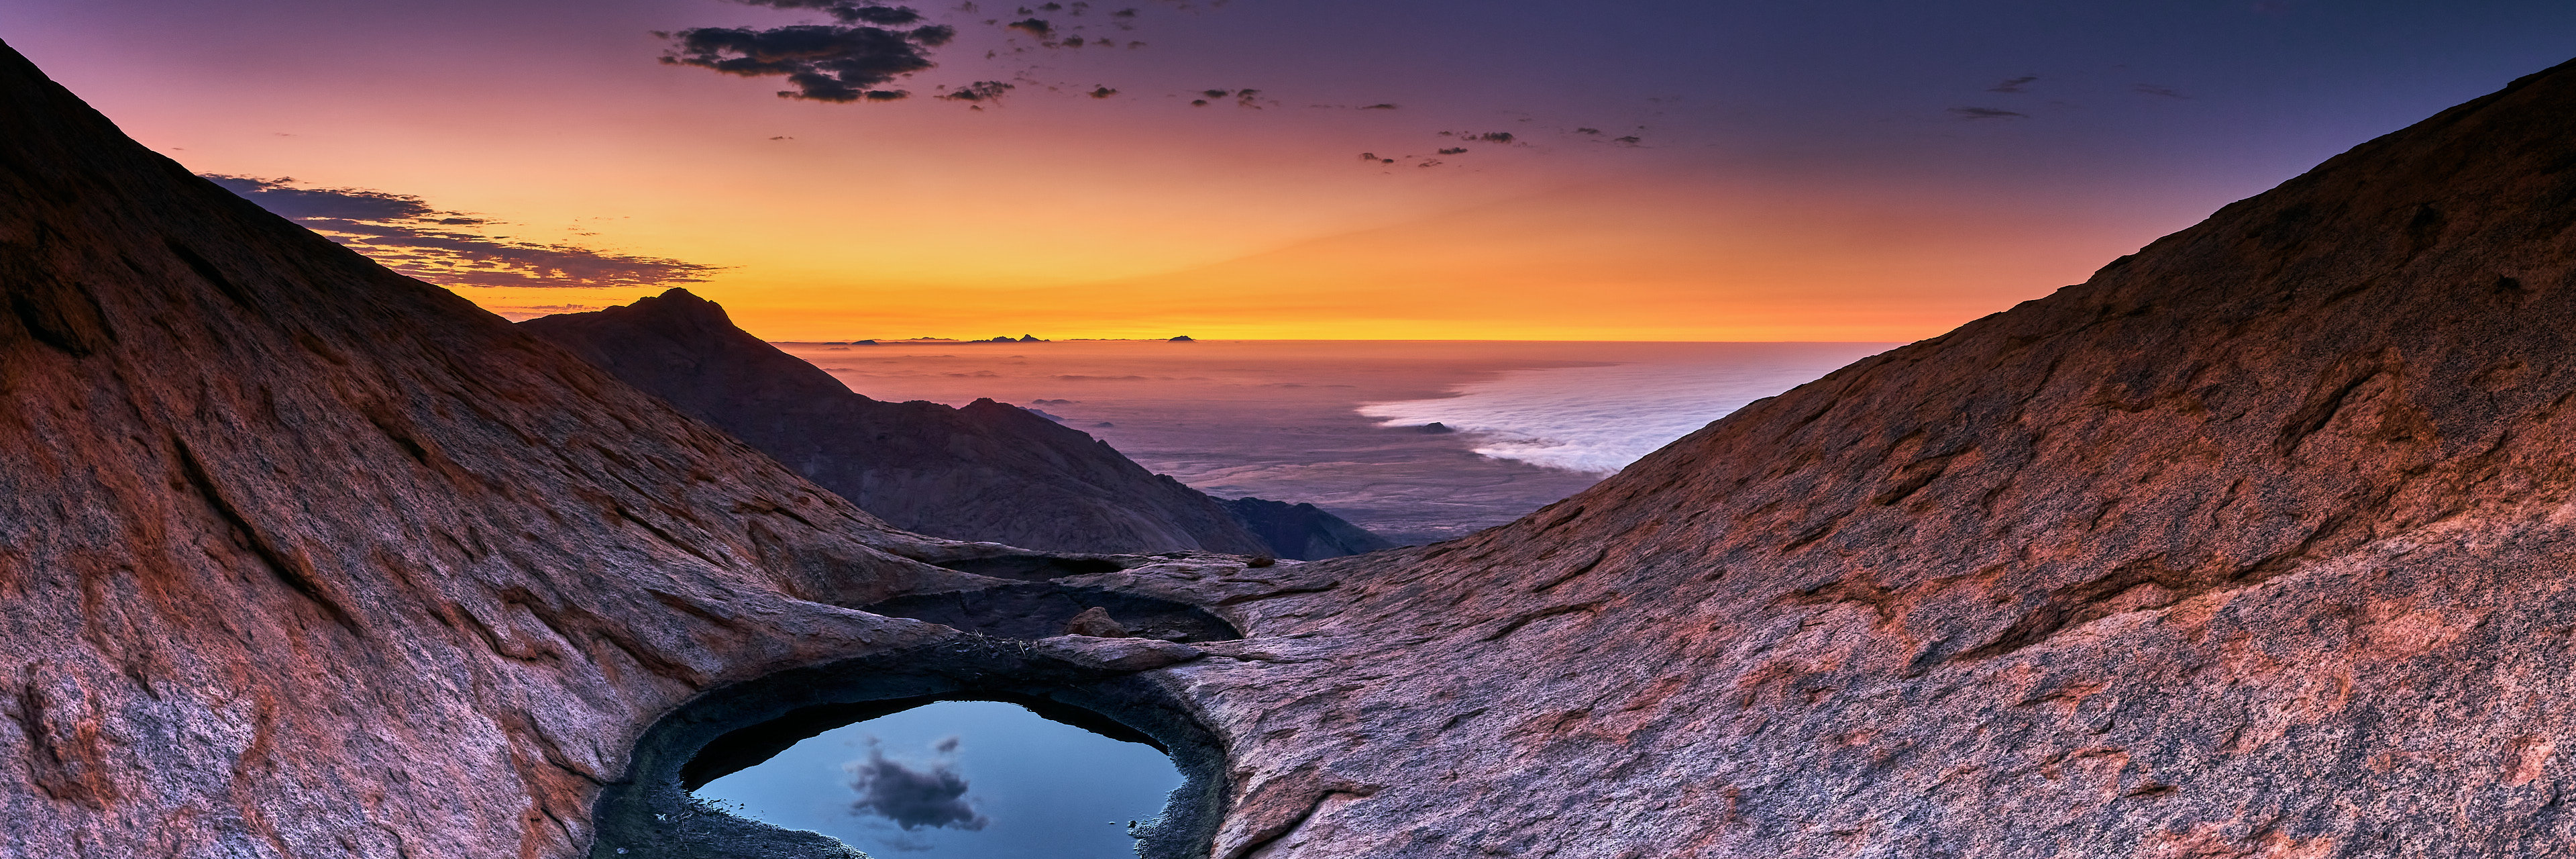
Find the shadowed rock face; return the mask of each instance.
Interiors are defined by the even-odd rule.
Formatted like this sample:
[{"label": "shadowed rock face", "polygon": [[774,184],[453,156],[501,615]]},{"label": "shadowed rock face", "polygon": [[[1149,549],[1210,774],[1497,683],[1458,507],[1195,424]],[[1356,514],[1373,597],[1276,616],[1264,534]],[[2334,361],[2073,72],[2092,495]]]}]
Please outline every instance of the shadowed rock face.
[{"label": "shadowed rock face", "polygon": [[1310,559],[1347,555],[1330,524],[1374,538],[1332,515],[1267,540],[1216,500],[1136,464],[1100,440],[1013,406],[982,399],[961,409],[930,402],[887,403],[854,393],[828,373],[733,326],[721,307],[680,289],[627,306],[534,319],[520,325],[692,415],[716,425],[894,525],[924,534],[1068,552],[1148,552],[1189,549]]},{"label": "shadowed rock face", "polygon": [[[135,144],[4,46],[0,48],[0,486],[0,855],[15,857],[571,857],[590,851],[601,785],[620,783],[647,725],[707,689],[806,666],[842,664],[901,695],[1063,695],[1133,674],[1107,665],[1167,664],[1182,645],[1119,639],[1107,658],[1060,646],[978,656],[950,645],[974,639],[944,627],[845,609],[915,594],[1014,584],[931,566],[1016,551],[902,534],[737,442],[444,291],[407,279],[257,208]],[[1188,739],[1185,718],[1131,716],[1135,730]],[[863,683],[796,690],[811,701],[849,701]],[[732,696],[729,712],[757,717],[768,698]],[[1101,705],[1152,698],[1150,683]]]},{"label": "shadowed rock face", "polygon": [[1242,797],[1217,856],[2341,857],[2553,855],[2576,841],[2564,793],[2576,783],[2576,513],[2576,69],[2560,67],[2371,143],[2106,267],[2088,282],[1852,366],[1714,423],[1589,490],[1513,524],[1448,544],[1301,567],[1318,593],[1246,604],[1238,624],[1273,661],[1209,661],[1173,668],[1233,742]]},{"label": "shadowed rock face", "polygon": [[[1533,517],[1459,541],[1344,560],[1256,569],[1204,556],[1045,565],[1005,546],[951,544],[894,531],[730,439],[440,291],[400,278],[192,177],[127,140],[12,54],[0,62],[0,629],[0,854],[16,856],[822,856],[833,846],[687,808],[678,790],[837,720],[943,696],[1022,700],[1156,739],[1194,779],[1154,857],[1751,856],[2531,857],[2576,843],[2562,746],[2576,729],[2576,542],[2568,506],[2576,473],[2576,70],[2559,68],[2360,148],[2059,292],[1748,407]],[[1210,615],[1187,644],[1147,638],[978,636],[840,607],[981,591],[1037,635],[1056,594],[1114,614]]]},{"label": "shadowed rock face", "polygon": [[1225,507],[1283,557],[1316,560],[1367,553],[1395,547],[1394,543],[1308,503],[1290,503],[1251,497],[1223,501]]}]

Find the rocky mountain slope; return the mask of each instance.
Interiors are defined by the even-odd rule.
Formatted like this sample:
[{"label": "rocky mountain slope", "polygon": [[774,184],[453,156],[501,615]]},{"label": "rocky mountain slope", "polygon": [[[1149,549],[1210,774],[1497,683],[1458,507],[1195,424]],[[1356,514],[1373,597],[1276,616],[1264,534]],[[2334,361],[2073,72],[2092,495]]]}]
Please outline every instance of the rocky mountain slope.
[{"label": "rocky mountain slope", "polygon": [[1231,513],[1281,557],[1309,560],[1318,560],[1367,553],[1396,547],[1393,542],[1308,503],[1292,503],[1248,497],[1222,501]]},{"label": "rocky mountain slope", "polygon": [[[737,442],[441,291],[401,278],[210,185],[128,140],[13,54],[0,60],[0,507],[0,856],[847,856],[832,845],[690,807],[682,791],[817,729],[940,696],[995,697],[1171,750],[1190,777],[1150,857],[2472,857],[2552,855],[2576,843],[2565,742],[2576,735],[2576,441],[2576,67],[2555,69],[2357,149],[2056,293],[1752,405],[1524,521],[1435,546],[1258,570],[1218,557],[1053,559],[899,533]],[[1051,635],[1091,609],[1167,640]]]},{"label": "rocky mountain slope", "polygon": [[1185,549],[1319,559],[1392,546],[1324,511],[1256,533],[1229,507],[1166,476],[1153,474],[1091,436],[1013,406],[982,399],[961,409],[930,402],[884,403],[853,392],[830,374],[735,327],[720,306],[678,288],[627,306],[537,318],[520,324],[627,382],[723,429],[895,526],[924,534],[1068,552],[1152,552]]},{"label": "rocky mountain slope", "polygon": [[1174,669],[1232,745],[1244,796],[1218,845],[1217,857],[2481,857],[2557,855],[2576,845],[2576,760],[2576,508],[2576,68],[2559,67],[2380,139],[2107,266],[2087,282],[1857,364],[1720,420],[1587,491],[1505,527],[1446,544],[1302,567],[1316,593],[1250,603],[1234,621],[1265,648],[1257,661],[1208,660]]},{"label": "rocky mountain slope", "polygon": [[[410,280],[254,206],[136,144],[4,46],[0,48],[0,367],[0,715],[0,857],[572,857],[592,850],[592,803],[623,774],[644,727],[704,690],[782,670],[857,658],[893,659],[935,690],[963,635],[945,627],[847,609],[909,593],[998,583],[926,564],[1009,552],[1007,547],[952,544],[896,531],[737,442],[444,291]],[[1074,650],[1018,653],[1020,671],[1078,679],[1117,675]]]}]

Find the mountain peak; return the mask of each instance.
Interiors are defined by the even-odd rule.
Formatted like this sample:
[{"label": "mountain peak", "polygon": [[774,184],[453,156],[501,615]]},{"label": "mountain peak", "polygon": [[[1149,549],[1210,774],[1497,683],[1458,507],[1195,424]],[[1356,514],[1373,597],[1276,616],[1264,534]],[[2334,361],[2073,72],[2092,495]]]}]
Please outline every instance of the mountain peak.
[{"label": "mountain peak", "polygon": [[626,307],[528,320],[521,326],[717,426],[902,528],[953,539],[1000,542],[1040,550],[1095,552],[1202,550],[1258,554],[1272,550],[1213,498],[1156,476],[1087,435],[986,397],[957,410],[937,403],[883,403],[860,395],[823,370],[729,324],[716,304],[676,290]]},{"label": "mountain peak", "polygon": [[627,767],[618,750],[655,717],[712,686],[814,659],[864,655],[937,635],[831,604],[882,597],[885,582],[945,574],[887,551],[928,552],[946,544],[898,532],[726,437],[439,288],[405,278],[196,176],[131,140],[12,51],[0,46],[0,371],[0,581],[10,618],[0,629],[0,674],[13,718],[0,752],[28,765],[0,778],[11,855],[577,856],[587,850],[588,825],[522,826],[529,819],[588,821],[597,787]]}]

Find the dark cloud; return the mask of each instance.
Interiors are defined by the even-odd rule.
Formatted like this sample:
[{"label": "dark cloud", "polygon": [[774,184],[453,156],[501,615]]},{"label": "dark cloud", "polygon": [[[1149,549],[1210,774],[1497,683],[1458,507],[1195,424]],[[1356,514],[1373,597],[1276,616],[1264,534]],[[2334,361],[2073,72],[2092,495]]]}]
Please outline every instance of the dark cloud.
[{"label": "dark cloud", "polygon": [[294,180],[208,174],[204,177],[271,211],[368,256],[396,272],[438,285],[480,287],[601,287],[660,286],[701,282],[720,268],[671,259],[615,254],[563,243],[547,244],[466,232],[459,228],[496,226],[496,222],[462,213],[436,210],[418,197],[369,190],[291,187]]},{"label": "dark cloud", "polygon": [[2021,118],[2027,118],[2027,114],[2008,110],[1984,107],[1954,107],[1949,109],[1950,113],[1964,120],[1979,120]]},{"label": "dark cloud", "polygon": [[934,65],[923,49],[944,44],[954,36],[954,29],[943,25],[926,26],[907,32],[869,26],[797,25],[767,29],[729,28],[697,28],[664,35],[676,43],[660,60],[666,64],[699,67],[746,77],[785,76],[796,89],[777,93],[782,97],[841,103],[873,98],[869,93],[882,84]]},{"label": "dark cloud", "polygon": [[2001,93],[2020,93],[2025,91],[2025,86],[2040,79],[2035,75],[2024,75],[2005,80],[1990,88],[1986,91]]},{"label": "dark cloud", "polygon": [[[904,830],[941,827],[965,830],[981,830],[991,822],[963,798],[969,787],[967,780],[955,772],[952,761],[934,761],[921,770],[887,758],[872,738],[867,759],[846,765],[852,776],[851,786],[860,796],[850,807],[858,814],[883,817]],[[944,755],[953,753],[958,745],[954,738],[942,741],[937,748]]]},{"label": "dark cloud", "polygon": [[1514,134],[1509,132],[1489,132],[1474,135],[1469,139],[1481,140],[1487,142],[1502,144],[1510,144],[1516,139]]},{"label": "dark cloud", "polygon": [[999,81],[979,81],[965,85],[938,97],[944,99],[969,102],[982,102],[997,101],[1009,91],[1016,88],[1013,84]]},{"label": "dark cloud", "polygon": [[735,0],[748,5],[790,10],[813,10],[822,11],[845,23],[862,23],[889,26],[897,26],[915,23],[925,19],[920,13],[908,7],[895,7],[841,0]]},{"label": "dark cloud", "polygon": [[1090,97],[1097,99],[1104,99],[1117,95],[1119,90],[1105,86],[1099,86],[1089,92]]},{"label": "dark cloud", "polygon": [[2138,84],[2133,87],[2134,91],[2142,94],[2175,99],[2181,99],[2188,100],[2190,96],[2165,87],[2146,84]]},{"label": "dark cloud", "polygon": [[1468,149],[1464,147],[1440,148],[1437,154],[1444,155],[1453,155],[1467,153]]},{"label": "dark cloud", "polygon": [[1216,99],[1234,98],[1239,107],[1258,108],[1262,102],[1262,91],[1258,89],[1244,88],[1242,89],[1205,89],[1196,94],[1202,98],[1194,98],[1190,103],[1195,106],[1206,106]]},{"label": "dark cloud", "polygon": [[923,16],[913,9],[900,7],[859,6],[855,7],[839,6],[831,9],[831,13],[838,19],[852,23],[865,23],[886,26],[898,26],[912,24],[922,20]]},{"label": "dark cloud", "polygon": [[1393,110],[1400,109],[1398,105],[1391,103],[1378,103],[1360,107],[1356,109],[1363,110]]},{"label": "dark cloud", "polygon": [[404,220],[454,216],[462,219],[460,214],[435,212],[420,197],[354,189],[305,189],[289,187],[292,178],[264,179],[203,173],[205,178],[259,204],[271,212],[290,219]]},{"label": "dark cloud", "polygon": [[[958,23],[973,21],[980,10],[973,1],[929,13],[876,0],[732,0],[746,5],[827,14],[835,23],[808,23],[774,27],[706,27],[654,33],[672,44],[659,60],[668,65],[703,68],[744,77],[784,76],[794,88],[776,92],[780,97],[838,103],[896,101],[913,93],[888,84],[938,66],[937,51],[956,41]],[[1048,2],[1014,8],[1012,17],[980,18],[980,25],[1004,31],[1010,45],[986,51],[986,59],[1044,49],[1119,48],[1121,40],[1085,31],[1093,28],[1131,31],[1140,10],[1126,7],[1097,17],[1090,2]],[[1000,93],[977,83],[940,98],[972,102],[989,100]],[[1125,40],[1124,49],[1143,49],[1144,41]],[[941,17],[956,17],[959,22],[933,22]],[[1194,7],[1186,1],[1175,8],[1187,11]],[[1049,85],[1048,91],[1063,91],[1069,87]],[[1258,107],[1246,96],[1243,106]],[[1021,83],[1040,83],[1023,76]]]}]

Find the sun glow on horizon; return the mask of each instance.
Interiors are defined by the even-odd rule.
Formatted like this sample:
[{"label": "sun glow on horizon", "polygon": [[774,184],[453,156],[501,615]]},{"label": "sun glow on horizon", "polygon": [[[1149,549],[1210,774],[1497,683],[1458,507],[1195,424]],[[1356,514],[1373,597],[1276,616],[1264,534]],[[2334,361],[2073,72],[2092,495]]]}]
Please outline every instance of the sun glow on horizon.
[{"label": "sun glow on horizon", "polygon": [[[918,13],[960,30],[915,77],[877,81],[912,98],[841,104],[774,96],[788,81],[658,63],[688,28],[796,28],[817,22],[813,5],[723,0],[645,0],[624,4],[470,0],[444,6],[28,1],[0,6],[0,34],[134,137],[197,172],[415,199],[437,216],[476,219],[475,235],[540,268],[552,250],[615,268],[560,267],[561,280],[626,284],[602,288],[460,287],[459,294],[507,316],[614,306],[683,282],[759,336],[782,340],[992,336],[1880,342],[1920,339],[2086,278],[2099,266],[2358,143],[2562,60],[2569,8],[2380,9],[2083,7],[2042,21],[2006,4],[1880,4],[1861,16],[1792,5],[1656,4],[1584,12],[1508,4],[1474,17],[1420,4],[1143,4],[1135,23],[1065,5],[1052,31],[950,7]],[[978,80],[1012,84],[1000,101],[940,98]],[[1118,48],[1070,47],[1076,24]]]},{"label": "sun glow on horizon", "polygon": [[[1257,339],[1900,342],[1920,339],[2086,278],[2100,265],[2196,217],[2177,208],[2086,218],[2077,206],[2035,194],[1977,203],[1961,189],[1827,181],[1676,182],[1660,188],[1630,180],[1531,193],[1388,225],[1297,241],[1223,260],[1151,273],[1032,283],[1027,279],[848,274],[753,264],[717,273],[690,290],[724,305],[737,323],[765,338],[786,341],[1016,336],[1032,333],[1046,339],[1152,339],[1184,334],[1200,338]],[[458,292],[494,310],[525,316],[529,308],[621,304],[654,290],[462,289]],[[1578,233],[1561,229],[1568,220],[1591,225]]]}]

